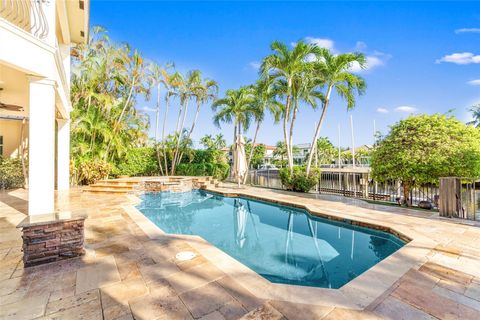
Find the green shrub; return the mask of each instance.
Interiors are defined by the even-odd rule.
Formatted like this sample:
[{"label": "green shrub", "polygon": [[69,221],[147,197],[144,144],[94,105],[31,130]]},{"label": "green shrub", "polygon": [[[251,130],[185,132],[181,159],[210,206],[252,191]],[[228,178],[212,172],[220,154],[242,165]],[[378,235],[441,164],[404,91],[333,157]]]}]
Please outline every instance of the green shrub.
[{"label": "green shrub", "polygon": [[126,155],[120,162],[112,171],[112,174],[116,176],[124,175],[129,176],[145,176],[158,175],[159,171],[158,162],[155,148],[151,147],[144,147],[140,148],[129,149]]},{"label": "green shrub", "polygon": [[21,160],[13,158],[0,156],[0,189],[7,189],[20,188],[24,187],[25,180],[23,174]]},{"label": "green shrub", "polygon": [[111,170],[111,165],[107,162],[99,160],[82,160],[75,165],[71,164],[71,173],[73,177],[74,183],[81,185],[86,185],[93,184],[100,180],[107,178]]},{"label": "green shrub", "polygon": [[287,168],[280,169],[279,173],[283,186],[288,190],[300,192],[308,192],[318,183],[320,176],[320,172],[317,168],[312,168],[308,176],[307,176],[305,167],[293,167],[293,173],[291,174],[289,169]]},{"label": "green shrub", "polygon": [[176,171],[176,175],[193,176],[212,176],[220,180],[225,180],[228,176],[230,168],[228,164],[222,163],[182,163],[177,166]]}]

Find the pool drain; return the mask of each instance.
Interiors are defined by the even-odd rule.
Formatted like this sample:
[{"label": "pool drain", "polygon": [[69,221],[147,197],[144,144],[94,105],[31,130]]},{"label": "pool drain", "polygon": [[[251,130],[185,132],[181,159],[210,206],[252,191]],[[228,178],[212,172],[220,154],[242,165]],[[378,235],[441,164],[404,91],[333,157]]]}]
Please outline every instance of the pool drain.
[{"label": "pool drain", "polygon": [[196,255],[194,252],[188,251],[184,251],[177,253],[176,256],[175,256],[177,260],[181,261],[185,261],[193,259]]}]

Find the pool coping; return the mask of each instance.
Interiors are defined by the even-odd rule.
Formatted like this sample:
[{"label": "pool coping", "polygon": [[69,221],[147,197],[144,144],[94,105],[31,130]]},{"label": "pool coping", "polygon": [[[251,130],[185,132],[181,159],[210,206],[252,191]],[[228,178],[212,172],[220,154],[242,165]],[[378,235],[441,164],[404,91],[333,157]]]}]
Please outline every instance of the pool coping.
[{"label": "pool coping", "polygon": [[408,242],[401,248],[395,252],[338,289],[333,289],[272,283],[251,269],[199,236],[170,234],[165,232],[146,217],[134,206],[141,201],[136,195],[127,195],[131,203],[123,207],[132,220],[145,232],[150,239],[163,239],[167,237],[184,240],[219,269],[236,280],[241,285],[259,298],[270,300],[279,300],[298,303],[337,307],[359,310],[363,310],[389,289],[411,268],[417,269],[426,261],[431,250],[435,248],[436,242],[405,226],[388,221],[383,221],[379,224],[359,217],[354,217],[336,210],[319,207],[301,202],[302,198],[298,197],[298,201],[277,199],[272,197],[253,194],[245,190],[226,191],[215,188],[206,188],[207,191],[229,197],[243,197],[304,209],[311,215],[389,232]]}]

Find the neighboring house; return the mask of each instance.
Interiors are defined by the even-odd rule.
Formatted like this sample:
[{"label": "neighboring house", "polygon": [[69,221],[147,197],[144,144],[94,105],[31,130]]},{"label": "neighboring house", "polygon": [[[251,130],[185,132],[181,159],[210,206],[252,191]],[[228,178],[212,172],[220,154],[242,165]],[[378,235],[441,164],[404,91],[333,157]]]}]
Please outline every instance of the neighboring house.
[{"label": "neighboring house", "polygon": [[[274,155],[273,154],[276,148],[275,146],[265,145],[265,154],[263,164],[272,164],[272,161],[280,159],[279,157],[274,157]],[[230,147],[225,147],[220,150],[224,152],[230,164],[234,163],[233,162],[233,155],[232,151]],[[261,143],[256,143],[255,146],[261,145]],[[249,154],[247,154],[248,158]]]},{"label": "neighboring house", "polygon": [[302,143],[304,144],[300,144],[294,145],[294,148],[298,151],[294,153],[293,158],[295,164],[303,164],[307,159],[311,144],[309,143]]},{"label": "neighboring house", "polygon": [[265,154],[263,164],[272,164],[273,162],[273,160],[277,160],[278,156],[276,157],[274,156],[274,152],[276,148],[275,146],[267,145],[265,145]]},{"label": "neighboring house", "polygon": [[18,0],[14,1],[0,1],[0,151],[4,157],[28,157],[29,215],[44,214],[54,212],[54,189],[65,190],[69,189],[70,112],[72,108],[70,100],[70,48],[77,43],[84,43],[88,40],[89,10],[89,0]]}]

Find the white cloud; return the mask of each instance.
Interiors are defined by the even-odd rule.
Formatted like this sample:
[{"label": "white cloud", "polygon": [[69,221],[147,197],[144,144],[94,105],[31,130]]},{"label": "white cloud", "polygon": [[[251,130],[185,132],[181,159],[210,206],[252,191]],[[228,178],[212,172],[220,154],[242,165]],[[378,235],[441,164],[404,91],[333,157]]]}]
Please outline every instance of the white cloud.
[{"label": "white cloud", "polygon": [[396,112],[413,113],[417,111],[418,111],[418,109],[412,106],[400,106],[396,108],[395,109]]},{"label": "white cloud", "polygon": [[249,63],[249,66],[254,69],[257,70],[259,70],[261,65],[260,63],[256,61],[253,61]]},{"label": "white cloud", "polygon": [[477,80],[472,80],[467,82],[467,84],[475,86],[480,86],[480,79],[475,79]]},{"label": "white cloud", "polygon": [[377,67],[382,66],[386,63],[385,62],[377,56],[366,56],[366,63],[364,68],[362,69],[358,63],[357,62],[353,63],[350,69],[353,72],[359,73],[373,69]]},{"label": "white cloud", "polygon": [[367,48],[367,44],[365,42],[361,41],[357,41],[356,43],[355,50],[358,51],[362,51],[366,49]]},{"label": "white cloud", "polygon": [[156,112],[156,108],[148,107],[149,106],[145,106],[143,107],[139,110],[146,112]]},{"label": "white cloud", "polygon": [[457,29],[456,28],[455,33],[459,34],[462,33],[480,33],[480,28],[459,28],[461,29]]},{"label": "white cloud", "polygon": [[318,38],[310,37],[306,37],[305,40],[308,43],[317,45],[319,47],[328,49],[334,52],[335,50],[334,45],[334,41],[330,39],[324,38]]},{"label": "white cloud", "polygon": [[385,108],[381,107],[380,107],[375,110],[379,113],[381,113],[385,114],[389,113],[389,110]]},{"label": "white cloud", "polygon": [[476,55],[470,52],[464,52],[462,53],[454,53],[450,55],[445,56],[440,59],[436,60],[436,63],[446,62],[458,64],[462,65],[475,63],[480,63],[480,55]]}]

